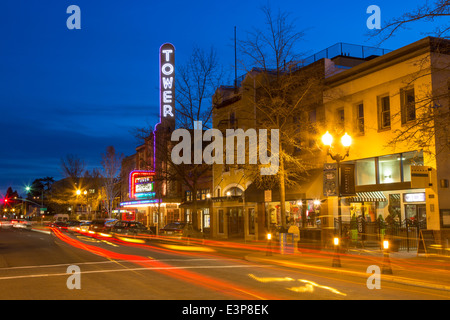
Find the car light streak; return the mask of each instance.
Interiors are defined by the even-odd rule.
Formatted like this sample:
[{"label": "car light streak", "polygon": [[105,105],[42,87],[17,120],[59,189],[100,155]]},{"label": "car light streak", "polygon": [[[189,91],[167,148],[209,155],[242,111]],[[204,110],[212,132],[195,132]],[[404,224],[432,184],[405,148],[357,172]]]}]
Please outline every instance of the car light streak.
[{"label": "car light streak", "polygon": [[212,249],[207,247],[193,246],[172,245],[171,245],[161,245],[164,247],[168,249],[180,251],[197,252],[214,252],[216,251]]},{"label": "car light streak", "polygon": [[117,237],[117,239],[118,239],[125,242],[136,243],[145,243],[145,240],[134,238],[121,237]]},{"label": "car light streak", "polygon": [[[62,241],[75,247],[109,259],[130,261],[143,267],[152,269],[170,277],[215,291],[220,291],[224,294],[230,295],[237,299],[250,299],[273,300],[277,300],[277,297],[257,293],[239,286],[234,285],[231,283],[194,273],[177,267],[173,267],[156,260],[136,255],[122,254],[107,250],[91,245],[82,243],[65,235],[59,229],[53,229],[53,233]],[[173,272],[173,270],[177,270],[177,272]]]},{"label": "car light streak", "polygon": [[265,283],[272,282],[282,282],[291,281],[295,281],[295,279],[288,277],[258,277],[252,274],[249,274],[248,276],[253,279],[259,282]]},{"label": "car light streak", "polygon": [[297,287],[289,288],[287,289],[296,292],[310,292],[314,291],[314,287],[315,287],[327,290],[335,294],[340,295],[346,296],[347,294],[341,292],[331,287],[325,286],[320,285],[314,282],[309,280],[299,279],[298,281],[305,283],[306,283],[306,285],[302,287]]}]

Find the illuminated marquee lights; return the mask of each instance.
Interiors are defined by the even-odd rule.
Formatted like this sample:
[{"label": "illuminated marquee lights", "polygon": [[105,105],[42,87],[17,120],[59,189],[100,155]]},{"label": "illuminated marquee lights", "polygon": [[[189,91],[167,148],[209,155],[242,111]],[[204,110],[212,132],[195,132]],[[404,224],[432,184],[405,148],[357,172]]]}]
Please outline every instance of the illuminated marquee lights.
[{"label": "illuminated marquee lights", "polygon": [[174,119],[175,101],[175,49],[173,45],[169,43],[161,45],[160,52],[160,89],[161,91],[160,96],[161,118],[164,119],[168,118],[170,119]]},{"label": "illuminated marquee lights", "polygon": [[124,207],[130,206],[133,207],[145,206],[145,207],[149,205],[147,204],[153,204],[158,202],[158,199],[154,199],[150,200],[143,200],[133,201],[123,202],[119,204]]},{"label": "illuminated marquee lights", "polygon": [[129,179],[129,193],[131,199],[154,198],[156,197],[156,193],[151,191],[155,190],[154,189],[154,181],[155,172],[150,171],[133,170],[135,171],[130,172]]}]

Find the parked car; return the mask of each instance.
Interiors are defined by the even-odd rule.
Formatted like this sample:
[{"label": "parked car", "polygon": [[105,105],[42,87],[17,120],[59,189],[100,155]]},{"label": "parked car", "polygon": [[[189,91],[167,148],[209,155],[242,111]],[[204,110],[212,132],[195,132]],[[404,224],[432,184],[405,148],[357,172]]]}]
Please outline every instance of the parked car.
[{"label": "parked car", "polygon": [[117,222],[117,219],[97,219],[92,221],[89,227],[89,230],[96,232],[104,232],[102,233],[108,232],[110,231],[115,222]]},{"label": "parked car", "polygon": [[136,235],[143,234],[148,235],[153,234],[145,225],[139,222],[133,221],[118,220],[111,228],[111,233],[113,233],[125,235]]},{"label": "parked car", "polygon": [[174,222],[168,224],[163,228],[160,229],[159,232],[160,235],[165,236],[180,238],[183,236],[183,231],[187,223],[183,222]]},{"label": "parked car", "polygon": [[200,231],[195,230],[192,224],[191,223],[181,222],[174,222],[165,226],[164,228],[160,229],[160,235],[172,238],[182,239],[183,238],[204,238],[204,234]]},{"label": "parked car", "polygon": [[17,222],[13,224],[13,228],[25,230],[31,230],[32,226],[31,222],[27,220],[18,220]]}]

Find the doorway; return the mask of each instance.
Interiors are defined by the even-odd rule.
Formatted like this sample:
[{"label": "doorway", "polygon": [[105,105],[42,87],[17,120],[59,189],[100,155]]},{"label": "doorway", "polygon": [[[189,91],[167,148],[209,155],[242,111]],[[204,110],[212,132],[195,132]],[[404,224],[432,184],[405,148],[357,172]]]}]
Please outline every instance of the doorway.
[{"label": "doorway", "polygon": [[414,223],[418,223],[420,229],[426,229],[426,204],[405,204],[405,216],[407,220],[409,220]]}]

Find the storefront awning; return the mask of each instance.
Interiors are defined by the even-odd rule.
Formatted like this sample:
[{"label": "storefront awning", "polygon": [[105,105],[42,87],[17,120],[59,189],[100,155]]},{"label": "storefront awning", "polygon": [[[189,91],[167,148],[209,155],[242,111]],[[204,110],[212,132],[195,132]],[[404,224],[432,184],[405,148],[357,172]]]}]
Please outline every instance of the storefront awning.
[{"label": "storefront awning", "polygon": [[387,199],[383,193],[379,191],[374,191],[370,192],[357,192],[355,196],[347,197],[346,196],[347,202],[385,202],[388,200]]}]

